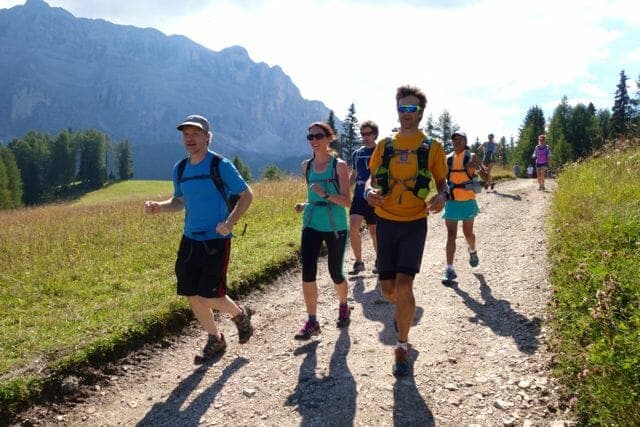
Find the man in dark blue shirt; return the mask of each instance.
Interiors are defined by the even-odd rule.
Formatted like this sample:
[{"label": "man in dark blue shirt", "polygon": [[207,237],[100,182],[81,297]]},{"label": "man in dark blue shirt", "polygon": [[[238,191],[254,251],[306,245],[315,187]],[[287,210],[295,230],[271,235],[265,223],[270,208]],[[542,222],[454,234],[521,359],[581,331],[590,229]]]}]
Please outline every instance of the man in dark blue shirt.
[{"label": "man in dark blue shirt", "polygon": [[[375,146],[379,131],[377,124],[372,121],[366,121],[361,124],[360,129],[363,145],[354,152],[351,159],[352,171],[350,177],[350,183],[355,185],[353,196],[352,204],[350,208],[350,243],[354,254],[355,260],[352,270],[347,273],[352,274],[357,274],[365,270],[365,266],[362,257],[362,247],[361,242],[360,229],[363,219],[366,221],[367,227],[375,249],[377,254],[376,224],[377,218],[373,208],[367,202],[364,195],[364,186],[370,175],[369,162]],[[373,273],[377,273],[377,267],[374,262]]]}]

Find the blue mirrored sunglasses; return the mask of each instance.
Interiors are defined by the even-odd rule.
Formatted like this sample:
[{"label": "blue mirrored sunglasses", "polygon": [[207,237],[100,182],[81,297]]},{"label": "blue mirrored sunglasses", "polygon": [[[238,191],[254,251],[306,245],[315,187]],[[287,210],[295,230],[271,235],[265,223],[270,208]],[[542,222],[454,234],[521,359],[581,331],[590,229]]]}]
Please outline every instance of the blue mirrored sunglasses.
[{"label": "blue mirrored sunglasses", "polygon": [[418,111],[422,108],[418,105],[408,104],[406,105],[399,105],[397,109],[399,113],[413,113]]}]

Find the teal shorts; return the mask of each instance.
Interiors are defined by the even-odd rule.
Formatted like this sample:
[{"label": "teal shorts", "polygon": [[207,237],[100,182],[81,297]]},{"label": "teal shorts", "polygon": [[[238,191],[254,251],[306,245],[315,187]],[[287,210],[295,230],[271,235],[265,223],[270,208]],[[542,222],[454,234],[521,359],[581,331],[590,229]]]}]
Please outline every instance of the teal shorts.
[{"label": "teal shorts", "polygon": [[450,200],[446,202],[442,216],[445,220],[460,221],[471,220],[475,218],[480,212],[479,208],[475,199],[463,201]]}]

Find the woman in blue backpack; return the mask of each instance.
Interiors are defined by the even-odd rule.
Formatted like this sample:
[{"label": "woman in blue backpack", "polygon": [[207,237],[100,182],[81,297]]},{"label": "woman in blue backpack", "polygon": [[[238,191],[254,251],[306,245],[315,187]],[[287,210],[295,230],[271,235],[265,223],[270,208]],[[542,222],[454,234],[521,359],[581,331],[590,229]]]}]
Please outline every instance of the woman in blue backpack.
[{"label": "woman in blue backpack", "polygon": [[335,134],[330,126],[322,122],[314,122],[308,128],[307,139],[313,152],[312,158],[302,162],[301,167],[307,183],[307,202],[294,205],[296,212],[304,212],[301,246],[303,293],[308,319],[294,338],[298,340],[308,340],[312,336],[320,334],[320,327],[317,317],[317,308],[318,294],[316,281],[317,265],[322,243],[325,242],[328,252],[328,265],[331,278],[334,283],[339,302],[338,327],[346,327],[350,322],[350,311],[347,301],[348,290],[343,271],[343,265],[348,235],[347,207],[351,206],[349,175],[346,163],[338,157],[329,146],[335,138]]}]

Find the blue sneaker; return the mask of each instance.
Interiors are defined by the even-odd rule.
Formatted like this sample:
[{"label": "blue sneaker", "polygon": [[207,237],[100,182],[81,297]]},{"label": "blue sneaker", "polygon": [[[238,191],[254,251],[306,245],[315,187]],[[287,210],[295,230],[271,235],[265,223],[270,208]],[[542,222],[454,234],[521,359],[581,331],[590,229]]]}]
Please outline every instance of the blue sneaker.
[{"label": "blue sneaker", "polygon": [[446,285],[450,285],[457,277],[455,270],[447,268],[446,268],[441,279],[442,284]]},{"label": "blue sneaker", "polygon": [[479,264],[479,259],[477,254],[477,250],[472,252],[470,250],[469,255],[469,263],[471,267],[477,267]]}]

